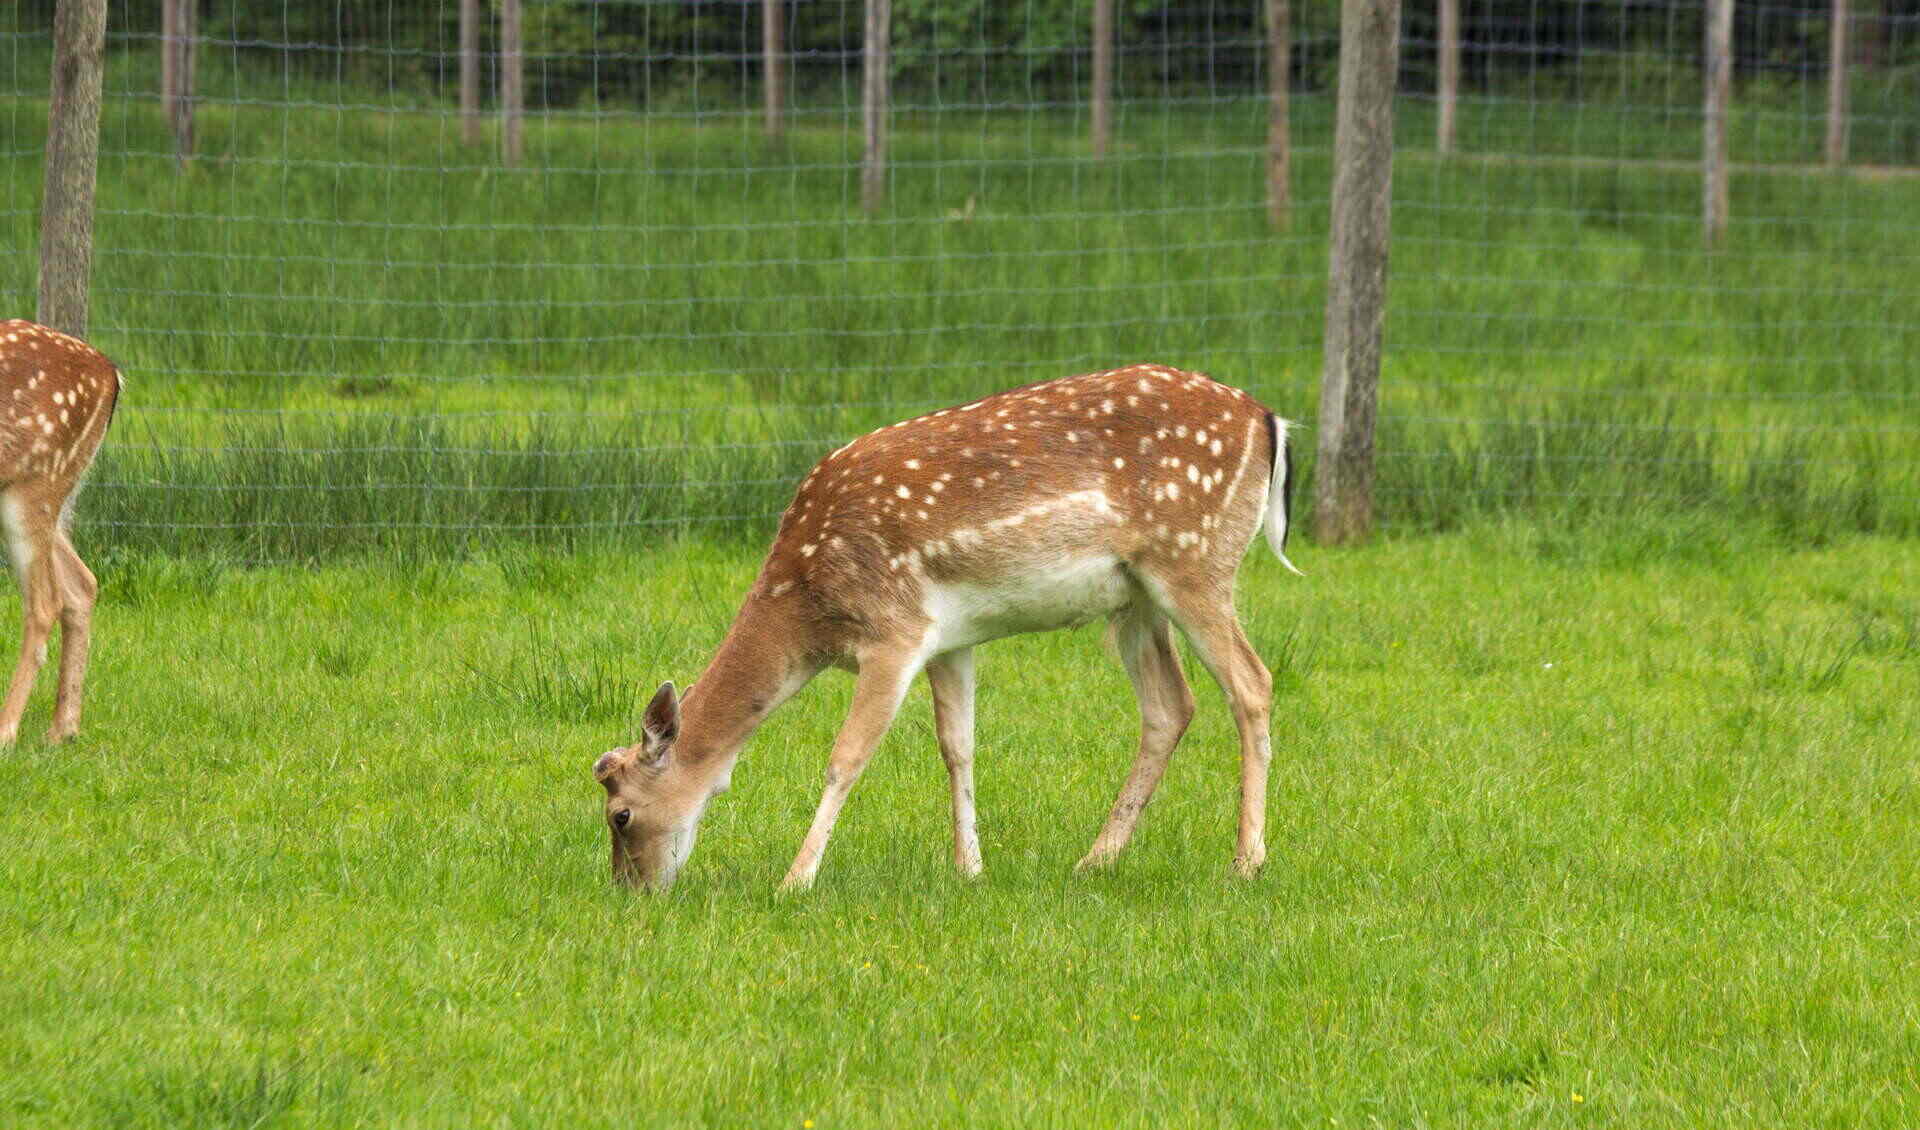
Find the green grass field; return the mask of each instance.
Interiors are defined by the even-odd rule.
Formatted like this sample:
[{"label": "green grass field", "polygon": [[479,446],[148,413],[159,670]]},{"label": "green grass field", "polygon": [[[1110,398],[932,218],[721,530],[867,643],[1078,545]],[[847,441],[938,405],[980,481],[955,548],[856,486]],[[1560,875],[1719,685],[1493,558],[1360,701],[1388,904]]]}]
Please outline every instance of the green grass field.
[{"label": "green grass field", "polygon": [[101,610],[91,710],[79,741],[0,755],[9,840],[0,864],[0,1121],[12,1126],[931,1125],[1912,1125],[1920,1092],[1915,876],[1920,873],[1920,550],[1909,540],[1849,536],[1817,551],[1776,543],[1743,524],[1622,519],[1604,534],[1503,519],[1351,551],[1303,551],[1309,579],[1289,578],[1258,548],[1242,576],[1242,613],[1278,684],[1270,864],[1254,882],[1228,878],[1237,779],[1231,721],[1212,687],[1131,852],[1108,875],[1072,877],[1132,754],[1131,694],[1093,629],[1006,641],[983,650],[979,795],[987,875],[971,885],[950,874],[945,782],[920,686],[852,799],[814,892],[787,900],[772,893],[807,823],[851,680],[825,675],[757,735],[672,894],[644,899],[610,888],[591,758],[625,736],[656,679],[694,676],[754,569],[754,555],[691,540],[636,554],[497,554],[454,563],[224,570],[201,559],[148,558],[116,579]]}]

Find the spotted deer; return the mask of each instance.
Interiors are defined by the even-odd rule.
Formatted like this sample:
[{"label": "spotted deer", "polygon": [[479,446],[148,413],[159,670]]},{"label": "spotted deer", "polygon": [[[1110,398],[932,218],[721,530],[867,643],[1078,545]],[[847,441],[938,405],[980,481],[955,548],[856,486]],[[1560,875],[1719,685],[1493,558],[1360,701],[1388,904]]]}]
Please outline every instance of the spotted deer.
[{"label": "spotted deer", "polygon": [[0,506],[12,568],[21,591],[24,624],[20,656],[0,716],[0,745],[14,742],[36,677],[46,658],[48,637],[57,617],[62,629],[58,692],[48,740],[62,741],[78,732],[97,581],[71,545],[68,533],[74,499],[108,428],[123,383],[118,368],[98,350],[64,333],[22,319],[0,322],[0,474]]},{"label": "spotted deer", "polygon": [[1038,383],[884,427],[844,445],[817,464],[797,489],[756,580],[708,668],[681,696],[666,682],[647,705],[640,742],[599,756],[592,773],[605,790],[614,879],[656,890],[670,885],[691,852],[702,811],[727,786],[742,746],[768,715],[828,665],[856,671],[851,709],[831,748],[823,797],[782,888],[810,886],[840,810],[918,673],[926,672],[932,694],[937,740],[950,776],[954,865],[967,877],[982,869],[974,812],[974,646],[1006,635],[1076,626],[1103,615],[1138,700],[1142,726],[1135,762],[1081,869],[1108,864],[1126,846],[1196,708],[1169,630],[1177,625],[1229,699],[1242,748],[1237,873],[1249,876],[1263,864],[1271,678],[1240,627],[1232,602],[1238,566],[1259,527],[1285,567],[1290,485],[1287,423],[1245,393],[1192,372],[1144,364]]}]

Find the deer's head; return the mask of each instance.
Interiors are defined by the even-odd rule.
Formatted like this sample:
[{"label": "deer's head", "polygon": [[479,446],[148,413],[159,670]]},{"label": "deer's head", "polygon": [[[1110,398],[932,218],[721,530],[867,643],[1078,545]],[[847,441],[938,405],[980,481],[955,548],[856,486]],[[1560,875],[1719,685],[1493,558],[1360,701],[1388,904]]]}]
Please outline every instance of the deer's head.
[{"label": "deer's head", "polygon": [[680,732],[680,705],[672,682],[661,685],[645,712],[641,742],[605,753],[593,765],[594,778],[606,789],[605,815],[611,836],[611,864],[614,881],[638,888],[661,892],[669,887],[692,852],[701,813],[715,789],[697,773],[689,771],[684,758],[675,755]]}]

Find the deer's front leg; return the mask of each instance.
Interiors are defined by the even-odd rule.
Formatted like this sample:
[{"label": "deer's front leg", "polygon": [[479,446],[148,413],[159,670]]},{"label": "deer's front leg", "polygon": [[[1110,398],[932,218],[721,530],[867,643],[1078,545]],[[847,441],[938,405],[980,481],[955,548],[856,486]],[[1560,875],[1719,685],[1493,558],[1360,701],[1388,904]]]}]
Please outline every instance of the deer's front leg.
[{"label": "deer's front leg", "polygon": [[950,775],[954,832],[954,865],[961,875],[971,878],[982,873],[982,859],[976,828],[973,773],[975,680],[972,648],[965,648],[936,657],[928,663],[926,669],[932,693],[937,740]]},{"label": "deer's front leg", "polygon": [[850,711],[837,736],[827,770],[825,788],[811,826],[781,887],[784,892],[809,888],[819,868],[830,834],[845,800],[897,712],[908,685],[921,663],[916,657],[892,654],[862,658]]}]

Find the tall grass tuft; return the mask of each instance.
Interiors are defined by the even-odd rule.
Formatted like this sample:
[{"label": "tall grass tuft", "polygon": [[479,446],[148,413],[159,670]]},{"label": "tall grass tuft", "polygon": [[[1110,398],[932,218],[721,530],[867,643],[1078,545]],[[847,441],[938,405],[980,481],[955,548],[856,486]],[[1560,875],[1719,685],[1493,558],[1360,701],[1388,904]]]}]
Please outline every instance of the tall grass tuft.
[{"label": "tall grass tuft", "polygon": [[1819,634],[1783,629],[1757,631],[1751,639],[1747,657],[1756,688],[1773,691],[1825,692],[1838,684],[1851,661],[1867,649],[1870,637],[1865,631],[1851,633],[1830,630]]},{"label": "tall grass tuft", "polygon": [[133,1127],[195,1126],[215,1130],[248,1130],[297,1124],[299,1109],[307,1105],[338,1106],[345,1095],[340,1080],[315,1079],[313,1072],[297,1058],[281,1063],[263,1055],[249,1066],[234,1064],[206,1065],[196,1070],[183,1064],[156,1070],[131,1083],[125,1091],[110,1092],[103,1106],[114,1126]]},{"label": "tall grass tuft", "polygon": [[1575,526],[1702,514],[1756,522],[1783,539],[1819,543],[1847,532],[1920,532],[1920,469],[1910,459],[1886,460],[1867,438],[1855,437],[1851,451],[1833,452],[1819,433],[1797,430],[1718,431],[1663,407],[1614,407],[1597,416],[1591,403],[1565,403],[1538,409],[1514,408],[1473,421],[1441,426],[1388,419],[1381,427],[1378,491],[1383,522],[1420,531],[1453,529],[1473,518],[1505,513],[1535,514]]},{"label": "tall grass tuft", "polygon": [[618,660],[607,654],[578,655],[579,649],[564,646],[552,631],[534,624],[518,650],[503,656],[463,660],[469,694],[491,709],[550,722],[628,722],[641,702],[640,685]]},{"label": "tall grass tuft", "polygon": [[[824,415],[770,406],[733,422],[732,443],[699,435],[691,417],[637,413],[625,417],[467,422],[431,416],[235,417],[219,444],[189,447],[140,442],[151,433],[106,446],[82,509],[85,540],[108,550],[260,560],[319,560],[383,550],[459,556],[514,543],[568,549],[647,543],[688,530],[723,539],[762,540],[806,469],[845,438],[891,415],[884,405]],[[1441,531],[1493,514],[1536,515],[1570,527],[1614,524],[1630,534],[1613,552],[1701,553],[1689,515],[1749,522],[1781,540],[1818,544],[1845,533],[1920,533],[1920,468],[1911,460],[1884,458],[1862,440],[1851,455],[1828,450],[1818,435],[1799,431],[1718,432],[1687,422],[1670,410],[1621,408],[1597,418],[1587,403],[1514,408],[1458,426],[1387,418],[1382,424],[1377,487],[1381,522],[1398,531]],[[1302,499],[1311,499],[1312,444],[1302,442]]]}]

